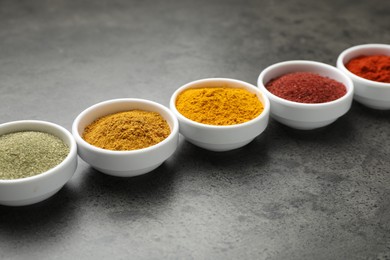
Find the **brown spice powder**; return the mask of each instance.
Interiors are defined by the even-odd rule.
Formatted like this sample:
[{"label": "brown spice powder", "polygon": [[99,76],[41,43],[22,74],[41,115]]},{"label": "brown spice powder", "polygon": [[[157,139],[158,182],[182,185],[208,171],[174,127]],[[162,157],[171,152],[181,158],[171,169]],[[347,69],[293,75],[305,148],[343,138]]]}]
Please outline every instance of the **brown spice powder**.
[{"label": "brown spice powder", "polygon": [[167,122],[159,113],[140,110],[130,110],[132,111],[121,112],[112,114],[99,118],[85,128],[83,135],[83,139],[89,143],[100,148],[119,151],[133,150],[145,148],[156,144],[162,141],[168,137],[171,131]]}]

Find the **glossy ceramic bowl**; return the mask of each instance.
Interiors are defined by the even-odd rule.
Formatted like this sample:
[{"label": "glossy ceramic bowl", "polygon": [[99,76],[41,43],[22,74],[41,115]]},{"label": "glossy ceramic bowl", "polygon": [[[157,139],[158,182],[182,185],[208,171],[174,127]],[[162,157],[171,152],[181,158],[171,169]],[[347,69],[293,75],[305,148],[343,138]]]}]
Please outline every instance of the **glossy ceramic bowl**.
[{"label": "glossy ceramic bowl", "polygon": [[[180,133],[190,142],[202,148],[213,151],[226,151],[236,149],[242,147],[250,142],[264,131],[268,124],[270,104],[268,98],[256,87],[248,83],[241,81],[232,79],[220,78],[210,78],[194,81],[186,84],[175,91],[172,96],[170,102],[170,108],[179,120],[180,128]],[[209,87],[219,87],[240,88],[245,89],[252,93],[256,94],[264,108],[263,112],[257,117],[247,122],[240,124],[224,126],[209,125],[196,122],[185,117],[176,108],[176,100],[179,94],[187,89],[194,88],[206,88]]]},{"label": "glossy ceramic bowl", "polygon": [[[140,99],[132,99],[118,99],[110,100],[96,104],[88,108],[78,115],[73,124],[72,131],[78,146],[79,156],[86,162],[99,171],[109,175],[124,177],[129,177],[143,174],[151,171],[155,169],[159,166],[175,152],[178,144],[178,131],[179,125],[177,119],[169,109],[160,104],[151,101]],[[137,150],[123,151],[115,151],[103,149],[92,145],[85,141],[82,137],[85,127],[97,119],[104,116],[115,113],[132,110],[135,109],[149,111],[158,113],[166,120],[170,127],[171,133],[166,139],[152,146]]]},{"label": "glossy ceramic bowl", "polygon": [[368,107],[375,109],[386,110],[390,109],[390,83],[386,83],[369,80],[356,75],[348,70],[345,66],[350,60],[359,56],[366,55],[366,56],[373,55],[385,55],[390,56],[390,45],[386,44],[365,44],[352,47],[345,50],[340,54],[337,60],[337,67],[347,75],[351,78],[354,84],[354,99],[360,103]]},{"label": "glossy ceramic bowl", "polygon": [[48,133],[60,138],[63,142],[69,146],[70,151],[66,158],[58,165],[51,169],[43,173],[31,177],[9,180],[0,180],[0,204],[11,206],[20,206],[33,204],[44,200],[52,196],[64,186],[73,175],[77,167],[77,145],[71,133],[61,126],[51,123],[43,121],[27,120],[10,122],[0,125],[0,135],[2,135],[22,131],[36,131]]},{"label": "glossy ceramic bowl", "polygon": [[[346,113],[350,109],[353,98],[353,84],[349,77],[333,66],[318,62],[297,60],[298,61],[288,61],[275,64],[268,67],[261,72],[258,79],[258,86],[269,98],[271,105],[271,117],[283,124],[296,129],[307,130],[323,127],[330,124]],[[312,104],[295,102],[284,99],[277,96],[268,91],[265,86],[269,81],[280,76],[295,72],[312,72],[335,80],[344,84],[348,92],[342,97],[336,100],[329,102]]]}]

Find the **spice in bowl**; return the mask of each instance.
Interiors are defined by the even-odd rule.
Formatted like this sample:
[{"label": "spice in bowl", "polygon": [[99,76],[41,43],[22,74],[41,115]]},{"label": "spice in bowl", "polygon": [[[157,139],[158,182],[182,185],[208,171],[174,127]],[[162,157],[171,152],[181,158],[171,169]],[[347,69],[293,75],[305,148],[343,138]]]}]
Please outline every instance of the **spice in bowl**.
[{"label": "spice in bowl", "polygon": [[136,150],[148,147],[156,144],[167,138],[170,134],[170,128],[167,122],[159,113],[140,110],[131,110],[112,114],[99,118],[86,127],[82,136],[85,141],[97,147],[109,150],[120,151]]},{"label": "spice in bowl", "polygon": [[370,80],[379,82],[390,83],[390,56],[382,55],[372,55],[366,56],[367,55],[362,55],[352,59],[344,65],[351,72],[360,77]]},{"label": "spice in bowl", "polygon": [[264,109],[263,105],[260,101],[256,94],[252,93],[245,89],[237,88],[211,87],[205,88],[191,88],[186,90],[179,94],[176,100],[176,108],[181,114],[187,118],[200,123],[212,125],[229,125],[240,124],[252,120],[261,114]]},{"label": "spice in bowl", "polygon": [[345,86],[341,83],[335,80],[310,72],[295,72],[286,74],[271,80],[265,85],[266,89],[278,97],[288,100],[301,103],[323,103],[333,101],[345,95],[347,91]]},{"label": "spice in bowl", "polygon": [[37,175],[47,171],[61,163],[66,158],[70,151],[68,146],[59,138],[53,135],[47,133],[35,131],[23,131],[6,134],[0,136],[0,179],[5,180],[17,179],[29,177]]}]

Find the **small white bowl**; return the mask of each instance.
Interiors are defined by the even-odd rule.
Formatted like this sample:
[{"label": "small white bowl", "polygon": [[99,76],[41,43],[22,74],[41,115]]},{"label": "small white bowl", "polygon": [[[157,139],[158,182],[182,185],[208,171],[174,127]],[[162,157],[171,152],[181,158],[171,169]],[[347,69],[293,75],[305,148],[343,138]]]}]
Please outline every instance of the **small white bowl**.
[{"label": "small white bowl", "polygon": [[[271,105],[271,117],[283,124],[296,129],[307,130],[323,127],[330,124],[343,115],[350,109],[353,97],[353,83],[347,76],[335,67],[319,62],[298,60],[296,61],[288,61],[282,62],[269,66],[260,73],[258,80],[258,86],[269,98]],[[302,103],[291,101],[278,97],[267,90],[265,86],[269,81],[280,76],[295,72],[312,72],[335,80],[344,84],[348,92],[339,99],[330,102],[320,103]]]},{"label": "small white bowl", "polygon": [[63,187],[73,175],[77,167],[77,145],[71,133],[64,128],[58,125],[44,121],[28,120],[23,120],[21,121],[16,121],[3,124],[0,125],[0,135],[23,131],[36,131],[48,133],[60,138],[63,142],[69,146],[70,151],[66,158],[58,165],[51,169],[43,173],[31,177],[8,180],[0,180],[0,204],[10,206],[22,206],[37,203],[51,197]]},{"label": "small white bowl", "polygon": [[[191,82],[181,87],[174,92],[170,101],[170,108],[179,120],[180,128],[180,133],[190,142],[202,148],[213,151],[226,151],[239,148],[247,144],[264,131],[268,124],[270,104],[268,98],[256,87],[248,83],[241,81],[232,79],[220,78],[210,78],[208,79],[203,79]],[[207,88],[210,87],[217,87],[240,88],[245,89],[252,93],[256,94],[260,101],[265,108],[259,116],[251,120],[241,124],[222,126],[202,124],[189,119],[182,115],[176,108],[176,99],[180,93],[187,89],[194,88]]]},{"label": "small white bowl", "polygon": [[368,107],[375,109],[386,110],[390,109],[390,83],[379,82],[366,79],[356,75],[348,70],[345,66],[350,60],[359,56],[366,55],[366,56],[373,55],[385,55],[390,56],[390,45],[386,44],[365,44],[352,47],[345,50],[340,54],[337,60],[337,67],[351,78],[354,84],[354,99],[360,103]]},{"label": "small white bowl", "polygon": [[[148,100],[127,98],[128,99],[118,99],[110,100],[96,104],[88,108],[79,114],[75,120],[72,127],[72,131],[78,146],[79,156],[97,170],[106,174],[121,177],[129,177],[143,174],[151,171],[155,169],[159,166],[175,152],[178,144],[178,131],[179,125],[176,118],[169,109],[157,103]],[[114,151],[100,148],[92,145],[85,141],[82,137],[85,128],[94,121],[99,118],[111,114],[135,109],[156,112],[160,114],[167,122],[170,127],[171,133],[166,139],[152,146],[137,150],[123,151]]]}]

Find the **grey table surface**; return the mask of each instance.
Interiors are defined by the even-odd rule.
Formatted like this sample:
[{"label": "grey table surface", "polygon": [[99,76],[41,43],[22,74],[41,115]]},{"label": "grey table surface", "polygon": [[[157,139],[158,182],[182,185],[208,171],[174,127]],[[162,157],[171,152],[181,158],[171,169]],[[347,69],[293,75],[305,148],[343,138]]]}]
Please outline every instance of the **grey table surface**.
[{"label": "grey table surface", "polygon": [[[350,111],[330,126],[312,131],[300,131],[291,129],[271,120],[266,131],[247,146],[230,152],[216,153],[200,149],[181,138],[177,152],[161,166],[149,174],[132,178],[115,178],[99,173],[80,159],[76,174],[55,196],[41,203],[25,207],[0,207],[0,259],[310,259],[390,259],[390,111],[372,110],[354,102]],[[70,130],[73,120],[84,109],[98,102],[114,98],[133,97],[152,100],[167,106],[171,95],[181,85],[200,78],[217,77],[233,78],[256,84],[259,73],[268,66],[280,61],[301,59],[318,61],[334,65],[340,52],[353,45],[368,43],[390,43],[390,1],[377,0],[365,1],[332,0],[328,1],[299,0],[295,1],[268,0],[250,1],[217,0],[181,1],[64,1],[9,1],[0,0],[0,123],[25,119],[36,119],[54,122]]]}]

